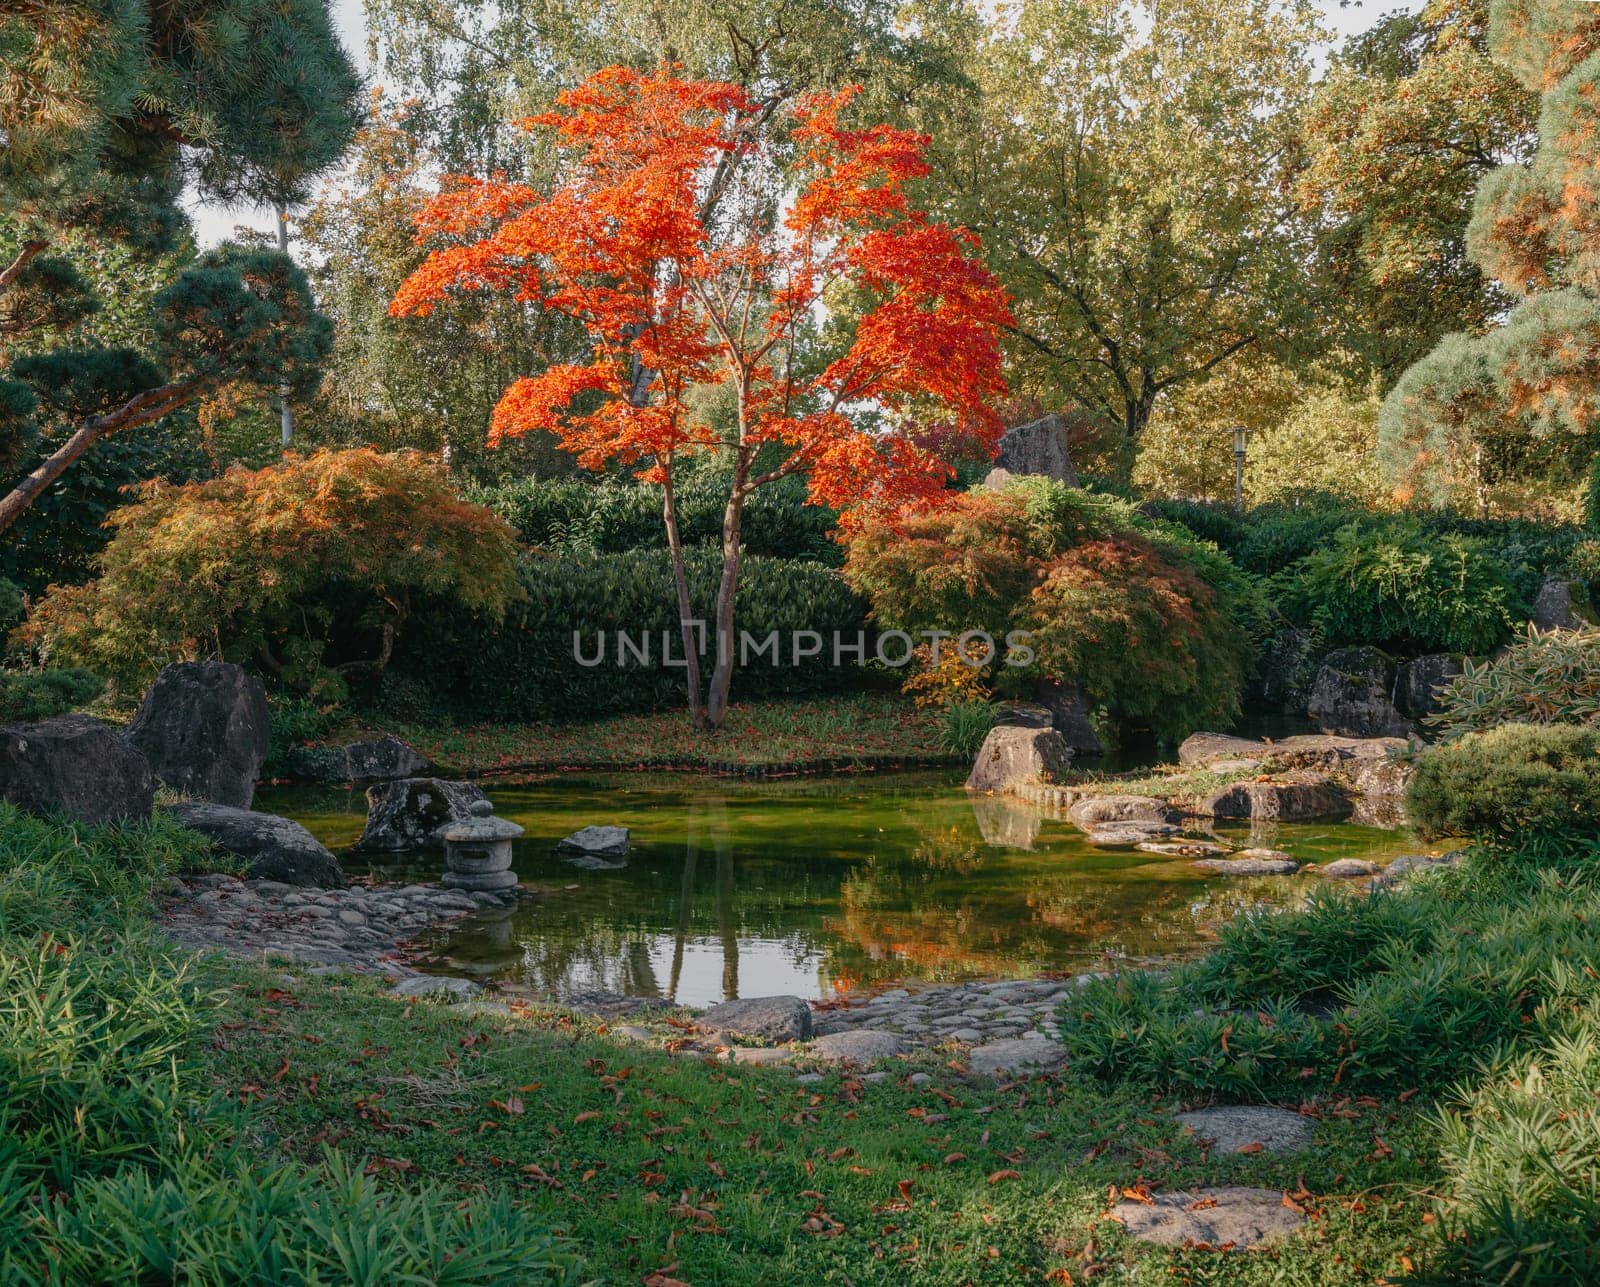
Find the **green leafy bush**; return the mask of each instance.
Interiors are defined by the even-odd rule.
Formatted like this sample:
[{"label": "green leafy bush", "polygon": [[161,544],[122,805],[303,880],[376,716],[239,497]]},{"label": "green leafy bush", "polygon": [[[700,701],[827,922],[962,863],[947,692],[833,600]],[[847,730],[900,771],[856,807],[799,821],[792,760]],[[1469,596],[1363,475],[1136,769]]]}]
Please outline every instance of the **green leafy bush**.
[{"label": "green leafy bush", "polygon": [[1450,533],[1434,538],[1420,531],[1397,528],[1378,538],[1354,525],[1340,529],[1329,543],[1298,561],[1279,579],[1285,612],[1298,623],[1316,628],[1331,646],[1369,644],[1408,655],[1436,652],[1486,653],[1503,642],[1526,612],[1502,564],[1490,555],[1482,542]]},{"label": "green leafy bush", "polygon": [[1420,755],[1406,795],[1410,819],[1426,835],[1466,836],[1485,841],[1515,842],[1535,835],[1559,840],[1591,837],[1600,826],[1600,730],[1564,725],[1507,724],[1432,747]]},{"label": "green leafy bush", "polygon": [[43,719],[70,711],[97,698],[105,690],[105,679],[85,668],[67,667],[56,669],[0,671],[0,721],[27,721]]},{"label": "green leafy bush", "polygon": [[1542,632],[1530,625],[1519,639],[1496,656],[1484,661],[1466,660],[1463,671],[1439,691],[1440,710],[1427,721],[1448,736],[1493,729],[1501,724],[1593,724],[1600,721],[1600,629]]},{"label": "green leafy bush", "polygon": [[350,676],[380,673],[417,597],[449,597],[465,609],[497,614],[516,591],[512,532],[490,512],[458,500],[438,466],[415,453],[384,454],[363,449],[286,457],[272,468],[234,471],[185,488],[152,481],[111,518],[117,533],[100,557],[100,576],[85,586],[55,588],[35,609],[20,635],[49,661],[89,664],[132,686],[140,685],[171,661],[197,651],[249,663],[289,689],[336,700]]},{"label": "green leafy bush", "polygon": [[[526,721],[584,718],[671,706],[683,702],[682,648],[667,551],[644,549],[620,554],[524,555],[518,565],[522,594],[498,622],[487,614],[470,614],[449,603],[430,604],[415,615],[394,659],[395,678],[420,680],[445,708],[461,718]],[[848,647],[866,630],[863,604],[834,570],[812,561],[748,557],[743,565],[737,605],[739,628],[758,642],[778,630],[783,654],[775,666],[770,651],[739,666],[733,688],[741,698],[833,690],[858,682],[864,673],[849,653],[837,668],[830,651],[836,630]],[[709,602],[721,564],[715,551],[691,550],[688,567],[694,602]],[[792,635],[809,629],[823,637],[822,652],[793,665]],[[631,652],[619,660],[618,631],[640,647],[648,643],[649,663],[639,663]],[[586,660],[594,658],[603,633],[606,653],[598,664],[582,665],[575,656],[575,636]],[[663,635],[678,666],[663,664]],[[865,634],[866,656],[872,657],[872,637]]]},{"label": "green leafy bush", "polygon": [[[1015,630],[1031,632],[1035,674],[1070,677],[1101,709],[1174,740],[1201,726],[1228,723],[1237,712],[1242,683],[1271,612],[1255,584],[1214,547],[1171,524],[1147,518],[1126,502],[1029,477],[996,491],[969,492],[938,511],[903,522],[868,526],[850,537],[844,576],[870,599],[879,625],[911,632],[982,630],[999,642]],[[1002,668],[1002,680],[1015,678],[1016,667]]]},{"label": "green leafy bush", "polygon": [[[666,548],[660,488],[627,480],[528,479],[507,481],[469,491],[469,498],[489,507],[512,525],[522,543],[554,553],[618,553],[647,548]],[[831,538],[838,516],[832,509],[807,504],[804,479],[793,476],[754,491],[747,503],[741,530],[747,552],[768,557],[809,559],[837,566],[841,551]],[[726,472],[707,467],[690,472],[675,487],[682,538],[687,545],[720,543],[724,508],[730,481]]]}]

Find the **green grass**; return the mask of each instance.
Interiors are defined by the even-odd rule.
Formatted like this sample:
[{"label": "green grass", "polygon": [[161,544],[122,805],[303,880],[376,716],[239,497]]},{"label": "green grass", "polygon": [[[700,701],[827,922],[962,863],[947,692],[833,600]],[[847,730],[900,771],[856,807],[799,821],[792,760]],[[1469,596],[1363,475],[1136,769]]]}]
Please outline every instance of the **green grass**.
[{"label": "green grass", "polygon": [[[464,1192],[507,1192],[585,1250],[586,1271],[605,1283],[646,1283],[653,1272],[694,1284],[1009,1284],[1080,1281],[1091,1266],[1129,1282],[1169,1282],[1173,1267],[1197,1282],[1371,1283],[1392,1272],[1422,1229],[1434,1149],[1420,1108],[1335,1096],[1323,1102],[1316,1150],[1295,1159],[1203,1158],[1170,1115],[1175,1101],[1141,1090],[1112,1090],[1045,1080],[1008,1086],[962,1076],[932,1054],[875,1084],[831,1071],[819,1085],[796,1085],[793,1069],[735,1067],[616,1039],[594,1021],[551,1011],[471,1015],[432,1001],[406,1005],[375,996],[369,984],[305,979],[287,996],[276,979],[239,977],[232,1005],[238,1023],[225,1036],[213,1069],[230,1092],[251,1099],[275,1148],[312,1161],[326,1144],[404,1184],[418,1175],[443,1180]],[[1321,1216],[1284,1248],[1245,1262],[1202,1252],[1170,1252],[1131,1244],[1104,1215],[1110,1187],[1170,1187],[1233,1180],[1301,1192]],[[933,1078],[925,1087],[908,1080],[913,1069]]]},{"label": "green grass", "polygon": [[713,734],[693,729],[682,709],[616,717],[586,724],[469,725],[388,725],[382,730],[402,738],[436,761],[461,771],[484,772],[572,767],[643,768],[766,768],[841,767],[879,763],[935,763],[949,758],[942,744],[944,725],[938,711],[920,711],[898,694],[859,693],[837,697],[733,704],[723,727]]}]

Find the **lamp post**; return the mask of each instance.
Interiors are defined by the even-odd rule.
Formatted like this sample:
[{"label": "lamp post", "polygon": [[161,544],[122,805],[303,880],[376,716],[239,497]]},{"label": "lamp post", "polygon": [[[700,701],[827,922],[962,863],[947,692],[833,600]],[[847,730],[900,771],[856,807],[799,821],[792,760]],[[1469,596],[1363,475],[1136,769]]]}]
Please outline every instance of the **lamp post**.
[{"label": "lamp post", "polygon": [[1233,439],[1233,451],[1235,466],[1235,510],[1242,513],[1242,485],[1247,443],[1250,431],[1247,427],[1235,425],[1232,429]]}]

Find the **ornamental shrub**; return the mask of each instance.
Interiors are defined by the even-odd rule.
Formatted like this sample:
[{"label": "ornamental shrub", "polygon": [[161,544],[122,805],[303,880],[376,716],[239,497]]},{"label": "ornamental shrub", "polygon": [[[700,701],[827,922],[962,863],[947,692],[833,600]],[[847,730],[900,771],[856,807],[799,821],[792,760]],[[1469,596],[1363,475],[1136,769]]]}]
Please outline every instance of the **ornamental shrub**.
[{"label": "ornamental shrub", "polygon": [[1330,543],[1296,562],[1279,580],[1284,611],[1297,623],[1318,629],[1330,646],[1371,645],[1408,655],[1437,652],[1476,654],[1488,652],[1506,640],[1526,611],[1501,563],[1489,553],[1484,542],[1452,533],[1433,538],[1418,530],[1398,526],[1380,537],[1352,525],[1342,528]]},{"label": "ornamental shrub", "polygon": [[[415,680],[433,694],[441,709],[458,718],[502,721],[580,719],[680,705],[684,700],[682,649],[667,550],[645,549],[619,553],[523,554],[516,564],[521,592],[500,619],[488,611],[466,612],[452,602],[436,600],[418,608],[397,646],[390,680]],[[831,651],[835,631],[851,646],[860,632],[869,660],[874,640],[865,622],[865,605],[836,571],[813,561],[746,557],[737,602],[739,629],[759,641],[776,629],[784,654],[774,666],[770,652],[739,667],[735,687],[745,697],[824,691],[860,683],[866,673],[850,654],[835,668]],[[689,550],[688,571],[695,602],[708,602],[720,569],[720,555],[712,549]],[[792,634],[815,630],[823,639],[821,654],[793,662]],[[628,653],[618,665],[617,631],[625,631],[636,647],[648,639],[648,665]],[[601,633],[607,642],[603,662],[587,667],[575,658],[575,635],[585,658],[594,658]],[[663,664],[663,634],[680,666]]]},{"label": "ornamental shrub", "polygon": [[1429,748],[1419,757],[1407,794],[1408,816],[1425,836],[1463,836],[1482,841],[1525,842],[1537,836],[1555,841],[1591,839],[1600,824],[1600,730],[1566,725],[1507,724]]},{"label": "ornamental shrub", "polygon": [[1427,721],[1447,736],[1483,731],[1508,723],[1590,725],[1600,723],[1600,629],[1542,632],[1530,625],[1522,637],[1491,659],[1480,661],[1466,660],[1463,671],[1440,690],[1440,710]]},{"label": "ornamental shrub", "polygon": [[849,537],[845,578],[870,599],[877,625],[914,632],[983,630],[998,642],[1017,629],[1034,632],[1032,674],[1069,678],[1113,717],[1149,726],[1164,738],[1178,738],[1200,726],[1229,722],[1238,712],[1239,693],[1268,609],[1254,584],[1214,547],[1175,525],[1147,518],[1126,502],[1030,477],[998,490],[967,493],[939,510],[896,523],[870,524]]},{"label": "ornamental shrub", "polygon": [[513,533],[487,509],[460,501],[438,466],[413,451],[387,454],[361,449],[287,456],[274,467],[253,471],[235,469],[207,482],[178,487],[156,481],[139,488],[134,502],[112,515],[115,536],[99,558],[99,577],[84,586],[54,589],[37,606],[19,636],[51,663],[85,663],[130,686],[140,685],[171,661],[200,654],[251,664],[289,690],[337,699],[353,675],[381,673],[416,598],[430,595],[494,618],[517,592]]}]

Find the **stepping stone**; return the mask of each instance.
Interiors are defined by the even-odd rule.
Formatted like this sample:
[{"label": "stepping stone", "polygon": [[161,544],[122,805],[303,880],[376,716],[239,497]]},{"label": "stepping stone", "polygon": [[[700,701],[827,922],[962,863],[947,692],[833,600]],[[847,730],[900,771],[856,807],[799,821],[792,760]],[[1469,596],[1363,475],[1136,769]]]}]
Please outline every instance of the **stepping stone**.
[{"label": "stepping stone", "polygon": [[1157,837],[1177,834],[1178,829],[1175,825],[1164,823],[1139,823],[1091,826],[1084,834],[1090,844],[1105,847],[1133,848],[1139,847]]},{"label": "stepping stone", "polygon": [[1281,1190],[1233,1186],[1219,1186],[1190,1191],[1155,1194],[1149,1201],[1123,1200],[1112,1208],[1109,1216],[1120,1221],[1131,1238],[1160,1245],[1179,1247],[1193,1244],[1249,1250],[1268,1244],[1296,1230],[1305,1220],[1304,1214],[1285,1205]]},{"label": "stepping stone", "polygon": [[1314,1132],[1312,1120],[1296,1112],[1269,1106],[1237,1105],[1216,1107],[1177,1114],[1176,1120],[1208,1142],[1215,1154],[1231,1154],[1243,1151],[1275,1153],[1299,1151],[1310,1146]]},{"label": "stepping stone", "polygon": [[865,1065],[881,1059],[891,1058],[906,1052],[907,1044],[902,1038],[893,1033],[870,1029],[861,1029],[821,1036],[812,1044],[809,1053],[816,1058],[835,1063],[851,1063]]},{"label": "stepping stone", "polygon": [[791,1062],[795,1057],[795,1052],[789,1049],[780,1047],[733,1047],[729,1053],[732,1062],[743,1065],[760,1066]]},{"label": "stepping stone", "polygon": [[1246,877],[1257,876],[1288,875],[1298,872],[1299,864],[1294,860],[1286,857],[1278,858],[1250,857],[1242,855],[1231,858],[1211,858],[1195,860],[1193,866],[1203,871],[1217,875]]},{"label": "stepping stone", "polygon": [[1378,874],[1381,868],[1375,863],[1362,859],[1344,858],[1317,867],[1317,875],[1332,878],[1353,878],[1370,877]]},{"label": "stepping stone", "polygon": [[1065,1050],[1060,1044],[1039,1033],[1021,1037],[996,1040],[975,1047],[968,1053],[969,1065],[974,1073],[993,1076],[1012,1074],[1053,1071],[1065,1062]]},{"label": "stepping stone", "polygon": [[1140,851],[1164,855],[1194,858],[1207,858],[1224,856],[1229,852],[1226,848],[1209,842],[1189,840],[1177,840],[1175,841],[1147,841],[1137,844],[1136,848]]},{"label": "stepping stone", "polygon": [[465,979],[446,976],[417,975],[408,977],[396,983],[389,994],[398,998],[416,998],[433,995],[448,994],[461,999],[470,999],[482,991],[481,985]]},{"label": "stepping stone", "polygon": [[1105,824],[1170,824],[1176,820],[1176,812],[1167,801],[1151,797],[1128,795],[1106,795],[1079,800],[1067,810],[1069,819],[1085,830]]},{"label": "stepping stone", "polygon": [[621,1025],[609,1029],[609,1033],[623,1039],[638,1042],[646,1042],[651,1041],[654,1035],[650,1029],[637,1025]]},{"label": "stepping stone", "polygon": [[590,825],[583,828],[559,841],[556,846],[558,852],[583,854],[592,856],[616,858],[627,854],[630,847],[630,831],[627,827]]},{"label": "stepping stone", "polygon": [[1461,857],[1457,852],[1444,855],[1407,855],[1396,858],[1388,864],[1383,873],[1388,879],[1395,879],[1417,869],[1429,869],[1442,866],[1453,866],[1459,863]]},{"label": "stepping stone", "polygon": [[946,1038],[970,1044],[982,1041],[984,1034],[979,1028],[965,1026],[959,1027],[944,1034]]},{"label": "stepping stone", "polygon": [[709,1009],[700,1017],[699,1025],[703,1030],[723,1029],[746,1036],[757,1037],[774,1044],[810,1038],[812,1031],[812,1016],[808,1003],[797,996],[776,996],[726,1001]]}]

